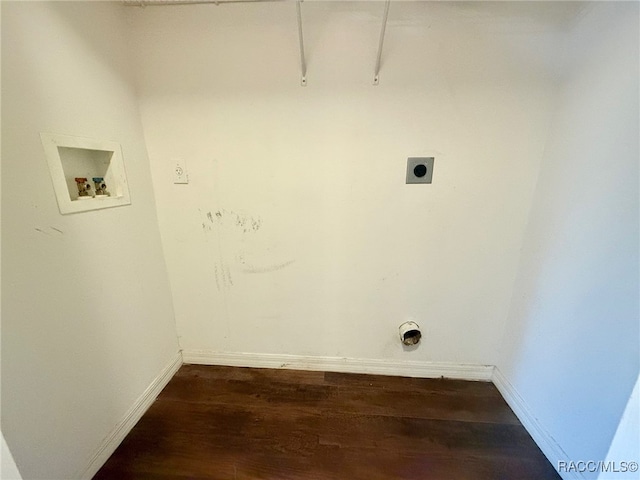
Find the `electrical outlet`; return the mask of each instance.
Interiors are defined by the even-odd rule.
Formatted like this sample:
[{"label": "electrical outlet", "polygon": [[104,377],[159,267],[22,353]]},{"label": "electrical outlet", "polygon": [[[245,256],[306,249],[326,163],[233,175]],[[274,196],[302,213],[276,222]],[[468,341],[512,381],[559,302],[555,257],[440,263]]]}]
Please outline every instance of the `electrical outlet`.
[{"label": "electrical outlet", "polygon": [[419,183],[428,184],[432,183],[434,161],[434,157],[409,157],[407,161],[406,184],[417,184]]},{"label": "electrical outlet", "polygon": [[182,160],[174,160],[174,177],[173,184],[188,184],[189,180],[185,162]]}]

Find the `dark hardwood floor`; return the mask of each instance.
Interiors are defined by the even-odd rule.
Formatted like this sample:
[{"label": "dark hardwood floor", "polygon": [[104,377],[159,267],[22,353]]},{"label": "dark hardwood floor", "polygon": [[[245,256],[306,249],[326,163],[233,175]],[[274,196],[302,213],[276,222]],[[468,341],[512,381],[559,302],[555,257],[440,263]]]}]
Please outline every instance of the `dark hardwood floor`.
[{"label": "dark hardwood floor", "polygon": [[385,480],[390,479],[425,480],[543,480],[560,478],[491,383],[300,371],[185,365],[178,372],[94,479],[113,479],[318,480]]}]

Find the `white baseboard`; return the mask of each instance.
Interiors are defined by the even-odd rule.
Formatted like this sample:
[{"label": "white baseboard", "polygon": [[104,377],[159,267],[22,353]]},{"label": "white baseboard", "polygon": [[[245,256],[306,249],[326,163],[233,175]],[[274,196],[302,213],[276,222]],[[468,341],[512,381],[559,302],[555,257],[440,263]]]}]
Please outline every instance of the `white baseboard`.
[{"label": "white baseboard", "polygon": [[275,368],[372,374],[428,378],[435,378],[442,377],[456,379],[484,381],[490,381],[494,366],[487,365],[442,363],[398,360],[385,360],[350,358],[271,354],[237,353],[222,353],[210,351],[190,350],[182,350],[184,363],[208,365],[218,365],[263,368]]},{"label": "white baseboard", "polygon": [[[525,401],[513,386],[497,367],[495,366],[492,377],[492,381],[517,417],[550,462],[554,468],[558,469],[559,462],[569,463],[571,459],[539,421]],[[560,476],[565,480],[585,480],[584,476],[578,472],[570,471],[572,472],[559,472]]]},{"label": "white baseboard", "polygon": [[152,382],[126,413],[122,419],[108,435],[104,440],[95,453],[80,478],[84,480],[90,480],[106,462],[126,436],[132,429],[142,416],[155,400],[158,395],[181,366],[183,362],[181,352],[177,354]]}]

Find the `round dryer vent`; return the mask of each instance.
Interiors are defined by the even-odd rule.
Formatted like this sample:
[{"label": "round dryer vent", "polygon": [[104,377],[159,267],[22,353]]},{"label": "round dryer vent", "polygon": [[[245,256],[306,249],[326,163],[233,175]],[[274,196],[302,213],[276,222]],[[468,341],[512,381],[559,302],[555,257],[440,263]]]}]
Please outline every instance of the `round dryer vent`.
[{"label": "round dryer vent", "polygon": [[415,322],[409,321],[402,324],[399,328],[401,342],[405,345],[411,346],[419,343],[422,335],[419,326]]}]

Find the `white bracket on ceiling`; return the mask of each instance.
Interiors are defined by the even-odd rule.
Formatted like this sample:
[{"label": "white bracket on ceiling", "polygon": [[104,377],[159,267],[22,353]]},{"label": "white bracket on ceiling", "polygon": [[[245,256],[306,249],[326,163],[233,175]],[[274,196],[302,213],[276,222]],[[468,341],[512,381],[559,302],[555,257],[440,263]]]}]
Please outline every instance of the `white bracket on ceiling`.
[{"label": "white bracket on ceiling", "polygon": [[381,63],[381,59],[384,40],[385,32],[390,4],[390,0],[386,0],[384,13],[381,30],[379,41],[378,51],[377,58],[374,75],[373,85],[379,85],[379,75]]},{"label": "white bracket on ceiling", "polygon": [[304,50],[303,35],[302,25],[301,6],[302,0],[296,0],[297,18],[299,38],[300,55],[301,69],[301,85],[305,87],[307,83],[306,76],[306,72],[307,68],[306,63]]}]

